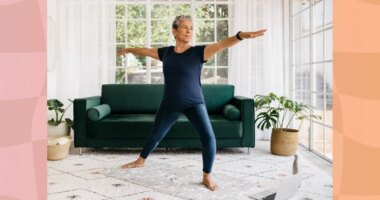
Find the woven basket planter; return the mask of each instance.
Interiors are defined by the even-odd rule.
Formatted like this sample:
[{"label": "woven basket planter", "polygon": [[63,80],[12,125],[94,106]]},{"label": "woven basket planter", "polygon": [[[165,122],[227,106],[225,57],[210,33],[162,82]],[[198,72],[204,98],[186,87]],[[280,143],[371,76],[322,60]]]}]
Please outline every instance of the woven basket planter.
[{"label": "woven basket planter", "polygon": [[298,132],[300,131],[293,129],[272,129],[271,142],[271,153],[276,155],[285,156],[290,156],[295,155],[298,145]]}]

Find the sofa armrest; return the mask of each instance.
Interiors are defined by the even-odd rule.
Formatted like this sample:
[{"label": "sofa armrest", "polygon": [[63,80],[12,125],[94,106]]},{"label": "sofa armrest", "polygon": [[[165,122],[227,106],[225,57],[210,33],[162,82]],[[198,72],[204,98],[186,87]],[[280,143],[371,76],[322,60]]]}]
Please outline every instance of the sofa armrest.
[{"label": "sofa armrest", "polygon": [[243,142],[242,146],[245,147],[254,147],[255,145],[255,139],[254,118],[254,100],[250,98],[240,96],[236,96],[231,100],[231,104],[235,105],[240,110],[242,123],[243,127]]},{"label": "sofa armrest", "polygon": [[86,135],[87,115],[87,109],[88,109],[95,106],[100,105],[101,96],[93,96],[91,97],[90,97],[74,99],[73,107],[74,111],[74,127],[73,125],[74,133],[74,146],[77,147],[85,147],[86,143]]}]

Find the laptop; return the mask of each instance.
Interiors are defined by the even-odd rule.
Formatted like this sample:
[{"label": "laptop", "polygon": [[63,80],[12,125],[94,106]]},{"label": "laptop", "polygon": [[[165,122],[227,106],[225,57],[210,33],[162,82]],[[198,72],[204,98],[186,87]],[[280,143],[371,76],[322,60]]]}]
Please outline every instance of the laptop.
[{"label": "laptop", "polygon": [[299,173],[298,158],[296,154],[293,166],[293,175],[285,179],[281,180],[279,185],[278,188],[270,188],[263,191],[255,194],[249,195],[247,196],[255,200],[285,200],[293,196],[297,193],[298,189],[301,185],[301,173]]}]

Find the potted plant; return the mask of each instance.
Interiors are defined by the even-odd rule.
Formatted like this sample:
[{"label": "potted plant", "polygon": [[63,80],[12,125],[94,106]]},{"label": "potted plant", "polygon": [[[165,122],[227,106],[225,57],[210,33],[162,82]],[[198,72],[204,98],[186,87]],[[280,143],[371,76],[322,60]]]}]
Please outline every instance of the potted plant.
[{"label": "potted plant", "polygon": [[[271,153],[277,155],[286,156],[290,156],[295,154],[297,150],[298,142],[298,133],[301,126],[302,126],[303,120],[312,118],[317,119],[321,119],[321,116],[311,114],[314,109],[312,106],[297,102],[290,99],[284,96],[278,96],[272,92],[267,95],[255,95],[254,100],[255,104],[254,105],[255,112],[257,113],[255,123],[260,130],[268,129],[272,128],[271,143]],[[291,123],[294,119],[302,120],[297,130],[290,127]]]},{"label": "potted plant", "polygon": [[48,109],[50,112],[52,109],[55,113],[55,117],[48,120],[48,136],[69,136],[70,134],[70,129],[73,125],[73,121],[71,119],[67,118],[63,121],[63,117],[68,108],[70,107],[73,102],[73,101],[69,99],[70,103],[64,110],[64,104],[60,101],[57,99],[48,99],[47,102]]}]

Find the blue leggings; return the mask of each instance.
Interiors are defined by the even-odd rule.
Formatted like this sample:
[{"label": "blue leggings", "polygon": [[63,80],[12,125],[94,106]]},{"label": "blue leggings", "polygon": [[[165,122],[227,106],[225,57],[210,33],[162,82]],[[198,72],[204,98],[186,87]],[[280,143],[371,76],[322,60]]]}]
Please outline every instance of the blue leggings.
[{"label": "blue leggings", "polygon": [[212,167],[216,153],[216,141],[215,137],[209,118],[206,108],[204,104],[199,104],[182,111],[176,111],[167,109],[161,105],[156,115],[155,122],[147,141],[140,155],[142,158],[146,159],[151,152],[158,146],[159,142],[163,139],[170,129],[175,123],[182,113],[184,114],[195,128],[200,138],[202,146],[203,172],[210,173],[212,169]]}]

